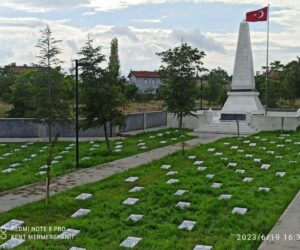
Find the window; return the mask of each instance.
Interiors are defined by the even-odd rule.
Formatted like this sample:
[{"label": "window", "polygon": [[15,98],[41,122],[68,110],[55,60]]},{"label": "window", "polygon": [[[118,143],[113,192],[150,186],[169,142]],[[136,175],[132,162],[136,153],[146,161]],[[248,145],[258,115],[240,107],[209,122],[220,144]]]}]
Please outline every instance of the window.
[{"label": "window", "polygon": [[148,79],[144,79],[144,84],[148,85],[146,84],[148,84]]},{"label": "window", "polygon": [[156,80],[154,79],[152,79],[152,84],[155,85],[156,84]]}]

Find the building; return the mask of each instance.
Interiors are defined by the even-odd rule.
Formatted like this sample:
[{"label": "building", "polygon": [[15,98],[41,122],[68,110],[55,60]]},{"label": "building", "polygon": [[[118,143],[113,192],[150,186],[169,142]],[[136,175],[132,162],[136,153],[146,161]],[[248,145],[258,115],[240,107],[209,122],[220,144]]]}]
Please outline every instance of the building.
[{"label": "building", "polygon": [[22,66],[17,66],[16,63],[11,63],[9,66],[11,69],[13,73],[18,74],[28,71],[37,70],[42,70],[44,71],[48,69],[46,67],[42,67],[37,65],[29,66],[25,64]]},{"label": "building", "polygon": [[128,76],[129,80],[129,84],[131,84],[135,85],[138,89],[140,93],[150,93],[154,94],[157,93],[158,88],[160,87],[162,82],[159,73],[155,71],[130,71],[129,75]]}]

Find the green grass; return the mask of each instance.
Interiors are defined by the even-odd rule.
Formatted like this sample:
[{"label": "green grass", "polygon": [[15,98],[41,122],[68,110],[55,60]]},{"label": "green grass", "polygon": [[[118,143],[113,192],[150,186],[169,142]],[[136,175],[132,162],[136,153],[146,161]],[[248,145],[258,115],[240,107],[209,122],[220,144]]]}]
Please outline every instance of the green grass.
[{"label": "green grass", "polygon": [[[40,169],[40,167],[46,165],[47,161],[47,149],[42,148],[48,144],[46,143],[38,143],[28,144],[26,148],[21,148],[24,144],[13,143],[7,144],[1,144],[0,149],[0,192],[43,180],[46,176],[36,175],[40,171],[45,171],[45,169]],[[80,142],[80,159],[86,157],[90,157],[90,159],[80,161],[80,168],[86,168],[129,156],[148,151],[153,149],[180,142],[179,133],[175,130],[166,130],[146,133],[135,136],[125,138],[123,141],[123,149],[121,153],[114,152],[109,155],[106,151],[106,147],[104,141],[97,141],[92,144],[89,142]],[[59,155],[63,156],[59,163],[53,164],[51,171],[51,176],[59,176],[76,170],[75,167],[75,145],[70,149],[65,149],[74,142],[58,142],[55,148],[54,157]],[[9,173],[2,173],[2,171],[14,163],[18,163],[22,164],[13,172]],[[141,149],[138,147],[139,139],[146,143],[147,149]],[[90,148],[95,145],[100,145],[94,151],[90,151]],[[12,152],[12,155],[5,157],[3,155],[8,152]],[[187,135],[182,139],[187,140],[193,138]],[[37,154],[37,157],[31,158],[31,154]],[[115,146],[117,140],[113,140],[112,145]],[[165,144],[159,144],[163,140],[168,142]],[[152,136],[156,134],[155,138],[150,139],[149,136]],[[62,154],[61,151],[68,151],[66,154]],[[179,138],[175,140],[171,140],[171,138]],[[39,150],[44,150],[43,152],[39,152]],[[162,136],[158,136],[158,134],[162,134]],[[26,161],[26,159],[30,159],[30,161]]]},{"label": "green grass", "polygon": [[[100,182],[79,187],[62,193],[51,198],[50,205],[46,208],[43,201],[27,205],[2,214],[0,218],[0,226],[12,219],[24,220],[27,226],[57,226],[81,230],[80,234],[72,240],[28,240],[19,249],[68,249],[72,246],[82,247],[88,249],[114,250],[120,249],[119,244],[129,236],[140,237],[144,239],[134,249],[141,250],[162,250],[177,249],[186,250],[193,249],[196,244],[213,245],[215,250],[245,250],[256,249],[262,241],[258,240],[237,240],[237,234],[267,234],[300,188],[300,174],[299,163],[289,162],[299,160],[298,152],[300,146],[293,143],[300,140],[300,133],[294,133],[288,138],[294,141],[285,143],[285,139],[279,139],[279,133],[261,133],[259,138],[253,136],[246,140],[257,143],[257,147],[250,147],[236,138],[226,138],[211,144],[200,146],[188,151],[185,156],[177,153],[124,173],[117,174]],[[184,219],[194,220],[198,223],[191,232],[177,229]],[[204,160],[204,164],[207,168],[205,172],[198,171],[192,160],[187,160],[187,155],[196,155],[198,160]],[[92,209],[91,213],[81,218],[69,218],[79,208]],[[76,196],[84,192],[93,194],[93,198],[84,202],[73,200]],[[235,206],[249,208],[248,212],[243,216],[230,214]],[[172,164],[171,170],[179,171],[176,176],[166,176],[167,170],[160,169],[161,164]],[[227,167],[228,162],[238,162],[238,168],[247,170],[245,174],[236,174],[234,168]],[[143,214],[144,218],[137,222],[127,221],[127,217],[132,213]],[[121,203],[128,197],[139,198],[139,202],[132,206],[126,206]],[[183,210],[174,207],[178,201],[184,201],[191,202],[191,207]],[[232,199],[227,201],[218,201],[219,194],[233,194]],[[140,179],[135,183],[128,184],[123,181],[130,176],[136,176]],[[137,193],[128,193],[133,186],[144,186],[145,189]],[[262,163],[254,163],[252,158],[245,158],[245,154],[253,154],[255,158],[262,158]],[[188,189],[188,193],[181,196],[172,195],[179,189]],[[224,156],[214,156],[214,152],[206,152],[211,147],[217,148],[215,152],[224,152]],[[171,178],[178,178],[180,182],[173,185],[167,185],[166,181]],[[214,189],[209,186],[214,182],[220,182],[224,185],[219,189]],[[271,164],[270,169],[263,171],[260,167],[263,162]],[[242,179],[247,176],[255,178],[252,183],[243,183]],[[257,191],[258,187],[270,187],[271,191],[267,193]],[[277,171],[286,171],[286,176],[282,178],[274,176]],[[229,148],[233,145],[237,145],[246,152],[238,152]],[[279,148],[269,141],[286,144],[285,148]],[[205,177],[209,172],[216,175],[211,181]],[[275,155],[281,155],[283,159],[275,159]],[[220,157],[228,157],[228,161],[221,160]],[[263,146],[267,147],[265,151],[258,148]],[[268,154],[270,150],[275,151],[274,155]],[[268,141],[260,141],[266,137]],[[223,143],[229,142],[230,146]]]}]

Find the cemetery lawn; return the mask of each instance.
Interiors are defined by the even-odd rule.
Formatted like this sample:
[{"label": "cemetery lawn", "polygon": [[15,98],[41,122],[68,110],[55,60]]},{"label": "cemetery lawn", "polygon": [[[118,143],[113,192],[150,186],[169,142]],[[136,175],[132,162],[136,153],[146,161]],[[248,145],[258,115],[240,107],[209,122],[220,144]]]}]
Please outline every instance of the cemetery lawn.
[{"label": "cemetery lawn", "polygon": [[[134,249],[143,250],[149,249],[158,250],[178,249],[183,250],[193,249],[197,244],[213,246],[213,250],[255,250],[260,244],[262,239],[254,240],[261,235],[267,235],[300,188],[300,170],[299,165],[300,133],[293,133],[288,136],[282,136],[278,133],[262,133],[244,139],[230,138],[222,139],[212,144],[202,145],[187,151],[184,156],[179,152],[148,164],[110,177],[97,183],[85,185],[51,197],[50,204],[47,209],[43,201],[32,203],[0,215],[0,226],[12,219],[25,221],[24,226],[31,227],[37,226],[70,228],[80,230],[79,234],[72,240],[28,240],[18,249],[68,249],[73,246],[89,249],[113,250],[120,249],[120,243],[129,236],[143,238]],[[178,229],[183,220],[192,220],[198,222],[191,232]],[[80,208],[91,209],[90,213],[80,218],[69,217]],[[244,216],[230,213],[234,207],[249,208]],[[94,197],[83,201],[73,199],[81,193],[91,193]],[[141,199],[132,206],[123,205],[122,202],[130,197]],[[140,221],[134,222],[126,220],[132,214],[140,214],[144,216]],[[191,206],[182,210],[176,207],[178,201],[190,202]],[[201,167],[208,167],[203,171],[199,171],[194,163],[196,159],[204,161]],[[238,240],[238,235],[251,234],[252,240]],[[135,186],[141,186],[145,188],[135,194],[128,191]],[[126,178],[134,176],[140,178],[134,183],[123,182]],[[221,194],[231,194],[232,198],[228,200],[217,200]],[[189,191],[180,197],[173,194],[179,189],[184,189]],[[178,183],[169,185],[165,183],[171,178],[180,179]],[[221,188],[211,188],[212,182],[218,182],[223,184]],[[259,192],[258,187],[270,187],[270,192]],[[242,182],[244,177],[252,177],[253,181],[249,183]],[[172,164],[169,170],[161,169],[162,164]],[[166,176],[167,171],[178,171],[176,175]],[[284,177],[275,176],[276,172],[287,172]],[[271,164],[268,170],[261,169],[262,164]],[[237,163],[237,167],[227,167],[228,162]],[[245,174],[236,173],[235,169],[245,169]],[[206,178],[206,174],[216,174],[213,179]],[[188,155],[196,155],[195,160],[188,159]],[[242,152],[230,148],[237,145],[239,150],[245,150]],[[254,158],[261,158],[261,163],[254,162]],[[245,154],[253,154],[253,158],[246,158]],[[215,152],[208,152],[208,148],[215,148]],[[257,145],[251,147],[248,141]],[[224,155],[214,155],[219,151]],[[49,234],[57,234],[61,232],[53,232]]]},{"label": "cemetery lawn", "polygon": [[[45,175],[39,175],[39,171],[46,171],[45,166],[46,168],[48,153],[47,143],[37,142],[32,144],[12,143],[0,144],[0,192],[4,191],[28,184],[41,181],[45,179]],[[80,168],[86,168],[101,164],[155,149],[180,142],[182,140],[178,131],[173,129],[164,129],[158,131],[145,133],[138,135],[125,138],[121,140],[114,139],[112,142],[113,149],[116,146],[118,141],[122,141],[123,148],[121,152],[114,152],[109,155],[106,151],[105,141],[100,141],[80,142]],[[76,170],[75,165],[75,142],[69,142],[59,141],[55,148],[53,156],[57,158],[53,164],[49,174],[53,177],[62,175]],[[184,142],[194,137],[187,135],[190,130],[185,130]],[[3,173],[2,171],[9,168],[15,169],[15,171],[8,173]],[[144,143],[147,148],[141,149],[138,143]],[[18,167],[12,164],[20,164]],[[163,144],[159,142],[164,141],[166,142]],[[6,155],[8,153],[12,155]]]}]

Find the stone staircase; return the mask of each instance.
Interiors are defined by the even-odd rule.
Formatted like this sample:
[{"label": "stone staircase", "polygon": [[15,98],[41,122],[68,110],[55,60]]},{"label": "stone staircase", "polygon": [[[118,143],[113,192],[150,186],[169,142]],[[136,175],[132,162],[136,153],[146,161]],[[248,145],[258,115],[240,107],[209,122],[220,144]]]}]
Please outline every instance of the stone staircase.
[{"label": "stone staircase", "polygon": [[[194,128],[194,132],[208,133],[225,134],[237,134],[237,126],[236,121],[226,121],[214,120],[213,122],[209,123],[205,123],[201,128],[195,129]],[[249,135],[254,134],[259,132],[259,130],[258,130],[246,122],[244,121],[239,121],[240,133],[242,135]]]}]

